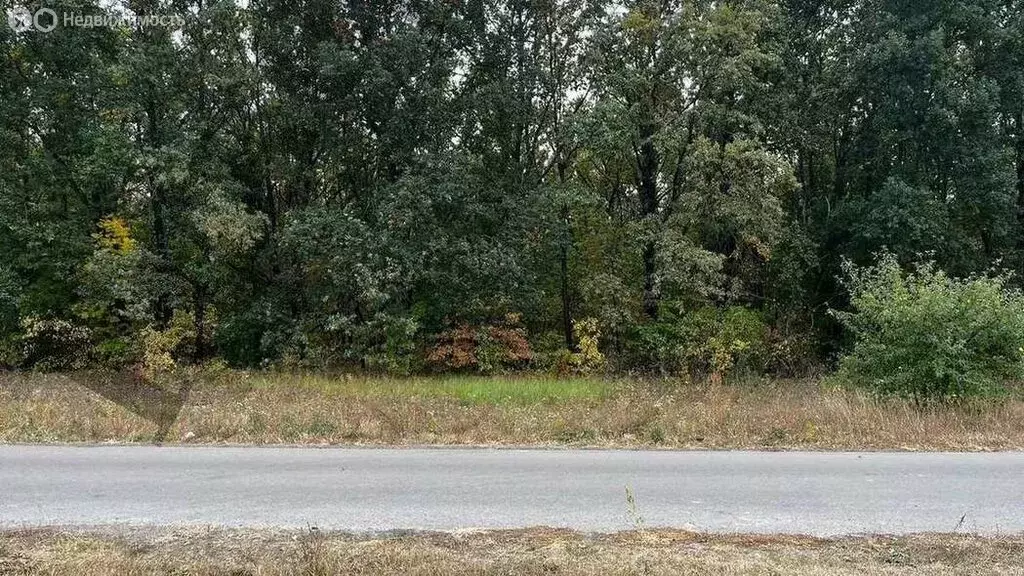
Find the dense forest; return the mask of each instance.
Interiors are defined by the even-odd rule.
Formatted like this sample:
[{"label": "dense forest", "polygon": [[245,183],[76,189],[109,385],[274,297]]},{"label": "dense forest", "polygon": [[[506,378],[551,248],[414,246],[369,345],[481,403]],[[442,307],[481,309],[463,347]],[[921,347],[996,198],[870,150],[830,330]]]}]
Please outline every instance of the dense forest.
[{"label": "dense forest", "polygon": [[0,365],[56,369],[218,359],[234,366],[353,368],[397,372],[528,368],[602,369],[721,375],[733,368],[786,375],[833,362],[851,343],[842,314],[851,307],[850,277],[881,260],[906,271],[925,261],[927,273],[965,279],[1024,268],[1024,7],[1022,0],[298,0],[127,0],[123,4],[73,0],[49,6],[59,13],[158,13],[179,16],[182,26],[59,26],[51,32],[0,30]]}]

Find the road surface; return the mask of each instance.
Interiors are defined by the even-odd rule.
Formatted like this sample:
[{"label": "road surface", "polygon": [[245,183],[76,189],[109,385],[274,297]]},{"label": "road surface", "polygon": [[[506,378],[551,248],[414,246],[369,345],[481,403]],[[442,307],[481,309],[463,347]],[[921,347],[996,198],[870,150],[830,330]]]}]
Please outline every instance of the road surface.
[{"label": "road surface", "polygon": [[[820,535],[967,531],[992,534],[1024,532],[1024,453],[955,454],[937,453],[680,452],[658,451],[438,449],[341,449],[119,446],[103,447],[15,446],[0,446],[0,527],[126,525],[190,525],[307,527],[361,531],[557,526],[593,531],[668,526],[715,532],[797,533]],[[627,505],[627,486],[635,498],[635,507]]]}]

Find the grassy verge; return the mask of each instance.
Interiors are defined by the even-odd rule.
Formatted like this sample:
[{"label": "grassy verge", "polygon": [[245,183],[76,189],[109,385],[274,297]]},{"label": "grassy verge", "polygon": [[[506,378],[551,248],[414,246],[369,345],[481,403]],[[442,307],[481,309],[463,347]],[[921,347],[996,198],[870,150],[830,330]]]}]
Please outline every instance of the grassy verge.
[{"label": "grassy verge", "polygon": [[595,535],[548,529],[362,538],[343,534],[295,533],[275,531],[178,530],[135,534],[67,533],[43,530],[0,533],[0,576],[106,576],[111,574],[225,576],[432,574],[461,575],[507,574],[622,575],[731,575],[820,576],[929,574],[934,576],[1024,574],[1024,536],[991,538],[959,535],[921,535],[905,537],[860,537],[829,540],[786,536],[715,536],[665,530]]},{"label": "grassy verge", "polygon": [[1024,402],[1016,396],[1005,401],[974,406],[920,408],[903,401],[878,402],[857,391],[825,389],[813,381],[776,381],[740,386],[707,387],[659,381],[583,379],[561,380],[541,377],[400,379],[227,371],[183,376],[159,388],[143,385],[124,375],[88,373],[51,375],[0,373],[0,442],[138,442],[346,444],[549,445],[620,447],[971,450],[1024,449]]}]

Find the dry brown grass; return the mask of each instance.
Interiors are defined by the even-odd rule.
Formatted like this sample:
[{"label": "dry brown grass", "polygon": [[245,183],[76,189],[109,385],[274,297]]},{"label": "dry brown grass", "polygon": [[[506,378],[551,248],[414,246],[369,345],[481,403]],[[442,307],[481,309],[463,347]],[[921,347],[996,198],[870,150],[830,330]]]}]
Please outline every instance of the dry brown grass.
[{"label": "dry brown grass", "polygon": [[[970,450],[1024,449],[1024,400],[1014,399],[974,406],[920,408],[902,401],[878,402],[857,391],[826,389],[811,381],[766,382],[755,385],[707,387],[660,381],[608,381],[494,380],[450,381],[282,375],[222,371],[193,378],[190,395],[179,395],[174,384],[157,393],[139,388],[124,377],[91,373],[70,375],[0,374],[0,442],[147,442],[164,438],[169,442],[265,444],[326,444],[571,445],[613,447]],[[523,394],[491,393],[523,385]]]},{"label": "dry brown grass", "polygon": [[0,533],[0,575],[99,576],[121,575],[300,576],[407,574],[412,575],[555,575],[770,575],[778,576],[913,575],[1024,575],[1024,536],[989,538],[961,535],[920,535],[905,537],[864,537],[827,540],[784,536],[715,536],[667,530],[588,535],[564,530],[543,529],[371,537],[303,532],[182,529],[131,533],[63,532],[42,530]]}]

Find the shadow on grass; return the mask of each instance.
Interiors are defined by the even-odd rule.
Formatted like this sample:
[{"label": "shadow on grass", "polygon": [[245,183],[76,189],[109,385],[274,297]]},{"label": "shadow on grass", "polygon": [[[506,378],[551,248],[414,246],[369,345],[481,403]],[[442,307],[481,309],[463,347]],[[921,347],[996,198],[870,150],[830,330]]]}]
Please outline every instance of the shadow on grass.
[{"label": "shadow on grass", "polygon": [[188,400],[192,386],[187,379],[180,383],[177,390],[169,390],[162,386],[147,382],[136,374],[127,372],[103,377],[89,378],[79,382],[93,392],[111,401],[158,426],[153,439],[153,443],[160,444],[164,442],[179,414]]}]

